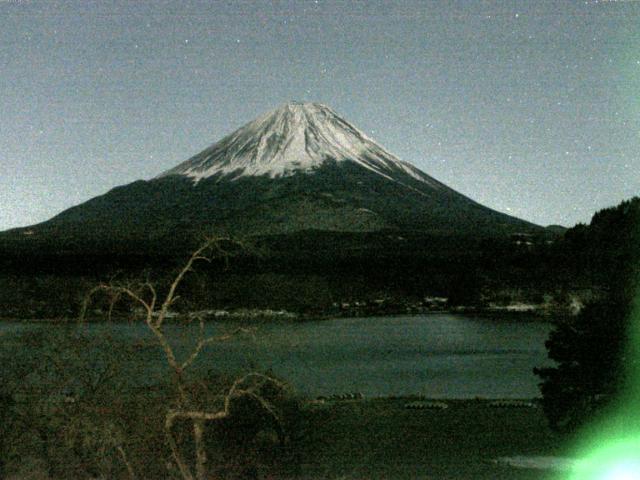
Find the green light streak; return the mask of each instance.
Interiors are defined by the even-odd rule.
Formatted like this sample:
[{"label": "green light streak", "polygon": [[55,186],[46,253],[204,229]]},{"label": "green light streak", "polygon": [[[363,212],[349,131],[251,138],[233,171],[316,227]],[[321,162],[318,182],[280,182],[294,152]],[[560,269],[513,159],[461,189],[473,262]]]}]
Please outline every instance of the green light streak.
[{"label": "green light streak", "polygon": [[[562,480],[640,480],[640,288],[636,288],[630,316],[627,321],[627,336],[623,362],[625,366],[623,392],[598,421],[594,422],[582,431],[581,441],[575,446],[573,457],[579,459],[568,477],[562,476]],[[637,277],[636,287],[640,287],[640,273]],[[640,224],[635,227],[640,230]]]},{"label": "green light streak", "polygon": [[574,468],[568,480],[636,480],[640,479],[640,435],[639,437],[606,442],[604,446],[595,449],[586,459],[579,462]]},{"label": "green light streak", "polygon": [[640,370],[639,366],[640,352],[640,310],[638,306],[638,294],[636,299],[632,314],[629,320],[627,347],[625,358],[626,372],[626,380],[624,392],[603,416],[603,420],[593,423],[582,431],[581,440],[574,450],[574,457],[580,459],[568,477],[561,477],[570,480],[640,480]]}]

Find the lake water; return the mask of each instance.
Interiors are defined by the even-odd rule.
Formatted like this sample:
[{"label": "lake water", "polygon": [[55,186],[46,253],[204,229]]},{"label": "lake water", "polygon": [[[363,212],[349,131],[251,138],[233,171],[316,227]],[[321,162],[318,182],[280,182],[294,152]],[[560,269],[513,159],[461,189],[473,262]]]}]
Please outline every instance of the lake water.
[{"label": "lake water", "polygon": [[[524,321],[518,318],[492,319],[450,314],[428,314],[424,315],[326,320],[295,323],[263,324],[252,335],[237,335],[232,340],[215,344],[205,350],[194,369],[238,370],[252,366],[262,369],[270,369],[277,375],[291,382],[298,391],[313,396],[358,392],[368,396],[419,394],[432,398],[529,398],[539,396],[538,379],[532,372],[533,367],[548,365],[544,343],[552,326],[547,323]],[[134,360],[147,369],[140,374],[149,380],[166,373],[161,356],[144,324],[92,324],[87,328],[97,336],[109,331],[117,339],[142,345],[146,358]],[[185,353],[194,327],[172,326],[168,328],[179,353]],[[4,335],[29,329],[56,328],[49,324],[1,323],[0,330]],[[220,331],[221,326],[207,325],[208,333],[213,334]]]}]

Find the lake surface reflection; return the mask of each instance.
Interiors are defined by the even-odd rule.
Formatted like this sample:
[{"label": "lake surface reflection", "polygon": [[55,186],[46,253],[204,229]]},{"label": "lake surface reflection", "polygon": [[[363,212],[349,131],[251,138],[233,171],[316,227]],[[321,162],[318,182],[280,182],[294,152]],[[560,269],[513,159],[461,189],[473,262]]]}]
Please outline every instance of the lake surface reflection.
[{"label": "lake surface reflection", "polygon": [[[357,392],[370,396],[421,394],[431,398],[529,398],[539,396],[538,379],[531,370],[537,366],[549,365],[544,344],[552,325],[548,323],[525,321],[518,318],[492,319],[453,314],[426,314],[428,315],[342,319],[289,323],[263,324],[251,335],[239,334],[229,341],[215,344],[204,350],[194,369],[237,370],[252,367],[271,370],[277,375],[291,382],[298,391],[312,396]],[[167,373],[161,355],[144,324],[117,323],[108,325],[92,324],[87,327],[96,336],[109,332],[117,339],[141,345],[141,357],[131,361],[144,364],[141,370],[139,363],[136,369],[149,382]],[[167,327],[178,351],[183,353],[197,330],[196,326],[174,326]],[[49,324],[4,324],[0,325],[3,336],[28,329],[57,328]],[[230,326],[207,325],[207,333],[214,334]]]}]

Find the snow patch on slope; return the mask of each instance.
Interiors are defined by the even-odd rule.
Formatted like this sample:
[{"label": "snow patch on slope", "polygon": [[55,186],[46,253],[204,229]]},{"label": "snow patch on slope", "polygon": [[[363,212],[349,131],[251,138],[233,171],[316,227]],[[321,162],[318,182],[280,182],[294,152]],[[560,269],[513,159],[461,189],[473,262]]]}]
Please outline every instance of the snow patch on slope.
[{"label": "snow patch on slope", "polygon": [[235,179],[245,176],[267,176],[273,178],[292,175],[298,171],[311,172],[327,161],[345,162],[350,161],[390,180],[394,180],[394,173],[402,172],[434,188],[439,188],[440,184],[407,162],[401,161],[352,125],[341,118],[330,108],[316,103],[289,103],[252,121],[197,155],[159,176],[182,175],[197,181],[214,176],[228,177]]}]

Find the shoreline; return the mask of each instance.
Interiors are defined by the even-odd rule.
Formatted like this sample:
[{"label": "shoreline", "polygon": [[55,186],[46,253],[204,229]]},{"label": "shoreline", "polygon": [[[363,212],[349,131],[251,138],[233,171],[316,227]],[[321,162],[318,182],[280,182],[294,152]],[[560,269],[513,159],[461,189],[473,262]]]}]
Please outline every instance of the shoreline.
[{"label": "shoreline", "polygon": [[[174,313],[166,319],[179,323],[191,323],[197,320],[199,314],[203,316],[204,322],[225,324],[234,323],[265,324],[270,323],[291,324],[309,322],[364,318],[414,317],[438,315],[453,315],[472,316],[492,320],[516,319],[529,322],[555,323],[558,318],[569,316],[569,312],[563,311],[537,310],[528,310],[518,311],[503,309],[472,307],[458,307],[450,309],[427,310],[418,312],[395,311],[387,312],[335,312],[323,314],[302,314],[285,311],[279,311],[274,315],[268,310],[252,310],[224,311],[225,314],[211,314],[212,311],[180,313]],[[37,323],[64,324],[68,325],[79,322],[77,318],[71,317],[40,318],[34,317],[6,317],[0,315],[0,322],[7,323]],[[143,322],[145,318],[132,315],[114,315],[110,320],[106,315],[94,314],[86,318],[82,323],[130,323]]]}]

